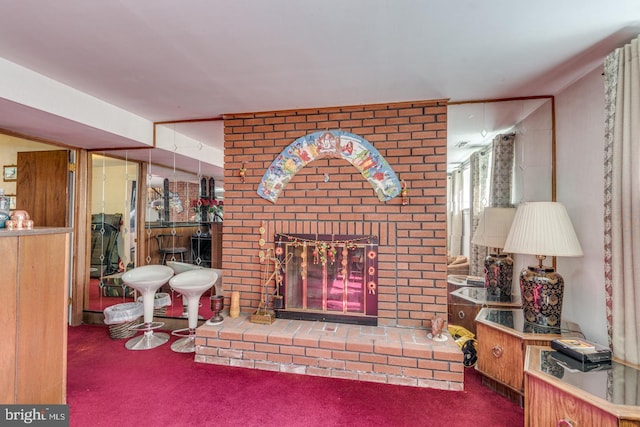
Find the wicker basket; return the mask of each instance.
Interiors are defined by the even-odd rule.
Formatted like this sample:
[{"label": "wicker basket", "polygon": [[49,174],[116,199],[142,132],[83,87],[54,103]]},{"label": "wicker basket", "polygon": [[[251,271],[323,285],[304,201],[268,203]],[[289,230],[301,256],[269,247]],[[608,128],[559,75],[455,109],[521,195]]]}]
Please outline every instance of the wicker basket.
[{"label": "wicker basket", "polygon": [[142,323],[141,317],[131,321],[125,323],[109,325],[109,331],[111,339],[121,339],[133,337],[138,331],[129,329],[132,327],[138,325]]},{"label": "wicker basket", "polygon": [[142,303],[134,302],[130,302],[128,303],[123,303],[110,306],[104,310],[104,322],[109,325],[109,329],[111,338],[114,339],[129,338],[136,334],[137,330],[130,330],[131,327],[138,325],[142,323],[143,309]]}]

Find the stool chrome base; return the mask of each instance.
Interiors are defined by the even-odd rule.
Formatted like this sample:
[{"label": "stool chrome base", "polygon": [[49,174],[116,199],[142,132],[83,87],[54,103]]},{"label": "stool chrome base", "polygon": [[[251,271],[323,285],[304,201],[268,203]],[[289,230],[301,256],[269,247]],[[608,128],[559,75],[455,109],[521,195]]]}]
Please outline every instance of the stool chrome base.
[{"label": "stool chrome base", "polygon": [[184,353],[191,353],[195,352],[195,336],[187,336],[189,337],[182,338],[175,341],[171,346],[171,350],[175,352]]},{"label": "stool chrome base", "polygon": [[155,348],[168,342],[169,338],[169,334],[165,333],[154,333],[153,330],[160,327],[165,323],[157,322],[153,322],[149,323],[145,323],[134,326],[129,329],[136,330],[143,330],[144,334],[130,339],[125,343],[125,347],[129,350],[146,350]]},{"label": "stool chrome base", "polygon": [[145,350],[152,349],[161,345],[165,344],[169,339],[169,335],[166,333],[161,333],[145,332],[143,335],[132,338],[125,343],[125,347],[129,350]]},{"label": "stool chrome base", "polygon": [[176,352],[185,353],[195,352],[195,329],[186,328],[184,329],[174,330],[171,334],[175,336],[179,336],[183,338],[177,340],[171,345],[171,349]]}]

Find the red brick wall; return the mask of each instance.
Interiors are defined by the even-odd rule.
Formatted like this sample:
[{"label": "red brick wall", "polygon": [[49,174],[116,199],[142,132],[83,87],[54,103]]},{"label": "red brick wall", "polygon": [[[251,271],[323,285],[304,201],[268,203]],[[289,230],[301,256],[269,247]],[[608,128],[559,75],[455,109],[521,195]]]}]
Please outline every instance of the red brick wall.
[{"label": "red brick wall", "polygon": [[[241,311],[252,312],[258,307],[266,265],[260,264],[259,251],[273,246],[273,235],[277,232],[292,232],[321,233],[327,227],[342,227],[357,231],[359,224],[370,223],[379,233],[379,325],[426,326],[435,313],[446,318],[446,153],[447,105],[445,100],[402,103],[225,115],[225,218],[223,226],[223,290],[228,295],[233,289],[241,292]],[[369,183],[353,166],[344,159],[326,158],[314,161],[297,173],[286,186],[274,204],[258,196],[256,190],[266,169],[280,152],[298,138],[310,133],[330,129],[339,129],[361,136],[373,145],[388,162],[400,179],[406,182],[409,193],[409,205],[402,206],[400,196],[387,202],[380,202]],[[267,244],[259,247],[260,227],[265,227]],[[238,173],[244,162],[247,179],[242,183]],[[324,182],[324,173],[329,174],[329,182]]]}]

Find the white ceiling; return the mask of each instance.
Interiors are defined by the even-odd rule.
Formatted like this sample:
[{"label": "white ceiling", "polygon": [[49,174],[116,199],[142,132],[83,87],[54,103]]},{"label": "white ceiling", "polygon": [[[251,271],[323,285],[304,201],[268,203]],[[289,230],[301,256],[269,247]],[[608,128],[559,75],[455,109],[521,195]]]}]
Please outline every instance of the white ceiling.
[{"label": "white ceiling", "polygon": [[[434,99],[473,100],[555,94],[602,63],[604,56],[640,33],[640,0],[538,0],[534,1],[492,0],[425,1],[405,0],[334,0],[312,1],[131,0],[90,1],[82,0],[0,0],[0,58],[121,109],[133,119],[152,122],[218,117],[229,113]],[[30,89],[18,74],[0,75],[0,128],[87,148],[145,147],[145,142],[55,113],[64,107],[51,99],[33,105],[47,105],[47,112],[13,100]],[[154,155],[154,159],[170,160],[171,149]],[[222,139],[220,135],[207,143],[221,148]]]}]

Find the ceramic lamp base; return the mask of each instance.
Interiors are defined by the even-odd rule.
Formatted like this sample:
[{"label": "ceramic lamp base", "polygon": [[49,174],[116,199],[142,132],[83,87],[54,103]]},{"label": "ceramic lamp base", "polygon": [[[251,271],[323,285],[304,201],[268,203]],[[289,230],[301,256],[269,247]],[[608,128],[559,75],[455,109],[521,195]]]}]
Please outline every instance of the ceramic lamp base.
[{"label": "ceramic lamp base", "polygon": [[522,298],[522,305],[525,321],[537,325],[548,327],[559,327],[561,323],[561,317],[564,286],[564,281],[561,275],[556,272],[553,268],[549,267],[530,266],[526,269],[523,269],[520,275],[520,283]]},{"label": "ceramic lamp base", "polygon": [[485,259],[484,265],[485,283],[485,287],[487,291],[487,299],[493,301],[510,302],[512,298],[513,264],[513,260],[506,254],[490,254]]}]

